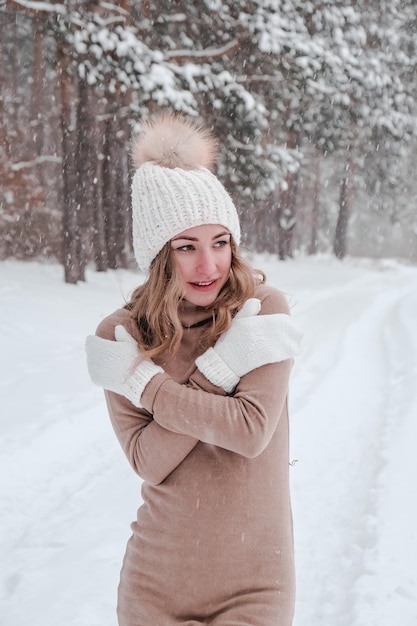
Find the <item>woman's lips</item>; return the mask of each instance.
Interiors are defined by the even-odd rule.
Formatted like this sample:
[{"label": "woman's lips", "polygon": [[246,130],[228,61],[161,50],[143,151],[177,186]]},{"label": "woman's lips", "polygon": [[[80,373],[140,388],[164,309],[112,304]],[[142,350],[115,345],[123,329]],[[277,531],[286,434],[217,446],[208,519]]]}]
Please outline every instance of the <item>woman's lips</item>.
[{"label": "woman's lips", "polygon": [[199,291],[208,291],[213,288],[216,284],[218,279],[214,279],[216,280],[207,281],[203,281],[193,282],[189,283],[193,288]]}]

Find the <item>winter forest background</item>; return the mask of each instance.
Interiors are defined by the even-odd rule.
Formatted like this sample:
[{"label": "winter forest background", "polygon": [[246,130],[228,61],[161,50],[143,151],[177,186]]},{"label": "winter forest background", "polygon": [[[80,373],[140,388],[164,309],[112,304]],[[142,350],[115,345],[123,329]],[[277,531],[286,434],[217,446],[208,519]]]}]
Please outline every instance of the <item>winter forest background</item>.
[{"label": "winter forest background", "polygon": [[241,215],[246,246],[257,252],[270,252],[284,259],[297,254],[333,253],[340,259],[346,255],[395,256],[417,261],[417,178],[414,171],[417,152],[417,10],[414,0],[360,0],[356,1],[256,0],[251,2],[216,0],[179,0],[34,2],[23,0],[1,0],[0,197],[0,259],[55,259],[64,265],[66,282],[84,281],[87,263],[99,270],[132,266],[129,202],[129,142],[143,118],[162,108],[171,108],[211,125],[220,140],[221,153],[217,173],[234,197]]},{"label": "winter forest background", "polygon": [[69,1],[0,0],[0,434],[1,505],[0,526],[0,621],[2,626],[114,626],[116,619],[116,589],[130,523],[140,502],[140,482],[125,460],[109,423],[102,390],[90,383],[83,343],[104,316],[118,307],[142,278],[133,261],[130,226],[130,141],[143,119],[163,108],[174,109],[212,126],[221,143],[217,173],[236,201],[253,266],[264,269],[270,283],[288,294],[295,321],[304,330],[303,349],[295,364],[289,397],[291,418],[291,477],[297,572],[296,626],[415,626],[417,622],[417,456],[414,449],[417,436],[417,174],[417,5],[415,0],[255,0],[251,2],[211,0]]}]

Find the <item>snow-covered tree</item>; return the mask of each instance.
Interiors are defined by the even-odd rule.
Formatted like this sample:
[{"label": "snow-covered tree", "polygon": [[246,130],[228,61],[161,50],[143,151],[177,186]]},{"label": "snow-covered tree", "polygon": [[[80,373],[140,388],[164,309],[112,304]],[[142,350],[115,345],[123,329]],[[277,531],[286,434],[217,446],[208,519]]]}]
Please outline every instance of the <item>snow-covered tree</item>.
[{"label": "snow-covered tree", "polygon": [[[313,252],[327,236],[320,229],[320,199],[326,188],[319,179],[321,169],[333,169],[340,192],[334,251],[340,258],[345,254],[350,212],[354,211],[354,191],[364,204],[406,220],[408,202],[394,202],[396,185],[407,176],[405,162],[409,166],[416,135],[415,89],[416,85],[415,9],[411,0],[384,1],[364,0],[352,1],[253,0],[249,2],[220,0],[121,2],[108,3],[98,0],[41,3],[30,0],[7,0],[0,8],[24,46],[13,45],[12,31],[7,33],[16,71],[2,65],[4,84],[2,163],[14,162],[14,167],[24,159],[12,144],[12,132],[22,132],[21,145],[29,147],[34,154],[26,160],[24,189],[29,189],[29,177],[38,182],[40,204],[43,193],[62,220],[62,257],[68,282],[83,279],[85,264],[94,259],[98,270],[127,265],[131,259],[129,201],[129,139],[143,118],[166,106],[209,123],[222,141],[218,173],[236,200],[249,245],[291,257],[296,233],[309,210],[300,204],[311,201],[312,232],[298,230]],[[27,107],[27,76],[33,67],[31,98]],[[51,104],[46,115],[46,92]],[[12,113],[20,106],[21,118]]]}]

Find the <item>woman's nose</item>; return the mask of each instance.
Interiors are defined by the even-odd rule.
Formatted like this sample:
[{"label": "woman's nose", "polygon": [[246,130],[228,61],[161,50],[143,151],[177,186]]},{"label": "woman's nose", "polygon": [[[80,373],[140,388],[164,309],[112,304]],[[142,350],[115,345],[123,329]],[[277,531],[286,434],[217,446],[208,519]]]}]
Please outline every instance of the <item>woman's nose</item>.
[{"label": "woman's nose", "polygon": [[212,251],[202,251],[199,256],[197,266],[197,271],[201,274],[208,277],[212,274],[215,269],[215,260]]}]

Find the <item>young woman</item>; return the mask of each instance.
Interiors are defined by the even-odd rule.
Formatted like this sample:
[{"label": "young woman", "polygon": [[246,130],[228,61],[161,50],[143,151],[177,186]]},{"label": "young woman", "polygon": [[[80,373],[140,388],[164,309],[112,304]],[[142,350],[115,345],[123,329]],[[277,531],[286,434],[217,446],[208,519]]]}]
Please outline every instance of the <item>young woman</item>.
[{"label": "young woman", "polygon": [[166,115],[146,125],[133,153],[136,170],[132,185],[133,237],[135,254],[139,267],[148,272],[145,283],[136,289],[129,303],[102,321],[95,335],[87,338],[87,360],[92,381],[104,388],[110,417],[118,439],[133,468],[143,480],[142,500],[123,561],[118,596],[119,626],[157,626],[209,624],[220,626],[291,626],[294,608],[294,562],[289,477],[287,392],[292,360],[298,351],[299,333],[292,322],[284,294],[264,284],[264,274],[254,271],[239,253],[240,227],[235,205],[220,182],[209,170],[217,147],[210,133],[180,118]]}]

